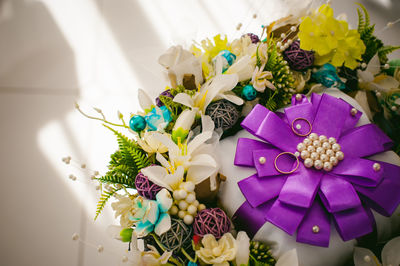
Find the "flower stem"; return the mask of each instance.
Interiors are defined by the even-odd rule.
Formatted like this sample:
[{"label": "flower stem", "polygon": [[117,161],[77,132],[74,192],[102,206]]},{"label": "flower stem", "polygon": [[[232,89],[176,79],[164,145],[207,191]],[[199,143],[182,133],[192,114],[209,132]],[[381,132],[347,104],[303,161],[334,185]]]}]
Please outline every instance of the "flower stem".
[{"label": "flower stem", "polygon": [[106,120],[104,115],[103,113],[99,113],[102,115],[102,118],[100,118],[88,115],[81,110],[78,104],[75,105],[75,106],[78,111],[84,116],[90,119],[97,120],[104,122],[111,125],[120,127],[129,128],[125,123],[125,122],[122,124],[118,124],[110,122]]}]

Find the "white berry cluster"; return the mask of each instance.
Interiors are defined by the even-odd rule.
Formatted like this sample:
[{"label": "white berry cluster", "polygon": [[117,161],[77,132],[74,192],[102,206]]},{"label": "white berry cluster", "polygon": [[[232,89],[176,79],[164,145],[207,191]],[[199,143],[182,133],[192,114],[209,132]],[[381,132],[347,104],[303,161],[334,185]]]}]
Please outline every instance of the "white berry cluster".
[{"label": "white berry cluster", "polygon": [[197,214],[197,212],[202,210],[206,208],[205,204],[200,204],[198,200],[196,200],[196,195],[194,191],[195,187],[193,182],[187,181],[189,182],[182,182],[179,187],[179,189],[175,190],[173,193],[174,204],[169,211],[171,215],[176,215],[183,220],[185,224],[189,225],[193,223],[194,218]]},{"label": "white berry cluster", "polygon": [[308,168],[313,167],[318,170],[322,169],[326,171],[331,171],[340,161],[344,159],[344,155],[341,150],[341,146],[337,143],[336,139],[332,137],[328,138],[323,135],[319,135],[315,133],[311,133],[310,135],[297,145],[297,150],[300,154],[300,156],[304,161],[304,165]]}]

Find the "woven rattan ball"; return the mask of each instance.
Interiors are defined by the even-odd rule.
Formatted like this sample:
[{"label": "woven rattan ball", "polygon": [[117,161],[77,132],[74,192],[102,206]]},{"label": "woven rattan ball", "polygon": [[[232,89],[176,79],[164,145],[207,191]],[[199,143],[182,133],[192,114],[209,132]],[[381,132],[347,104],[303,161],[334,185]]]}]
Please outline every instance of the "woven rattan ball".
[{"label": "woven rattan ball", "polygon": [[235,106],[235,105],[230,102],[226,100],[219,100],[212,103],[207,107],[206,111],[206,115],[209,115],[213,121],[215,125],[215,128],[222,128],[223,132],[231,128],[235,125],[238,120],[239,116],[239,112]]},{"label": "woven rattan ball", "polygon": [[165,246],[167,250],[172,251],[176,253],[180,252],[181,248],[186,250],[191,246],[191,242],[193,233],[193,230],[191,226],[187,226],[182,220],[173,218],[171,220],[171,229],[166,232],[160,236],[160,242]]},{"label": "woven rattan ball", "polygon": [[230,231],[231,227],[231,222],[226,214],[222,209],[218,208],[211,208],[209,209],[205,209],[199,212],[196,217],[193,225],[194,229],[194,233],[197,235],[203,236],[207,234],[212,234],[217,239],[221,238],[224,234]]},{"label": "woven rattan ball", "polygon": [[283,54],[285,59],[288,63],[291,68],[298,71],[302,71],[312,66],[312,65],[314,61],[314,53],[311,51],[307,51],[300,48],[300,42],[297,40],[292,43],[289,47],[289,48],[285,50]]},{"label": "woven rattan ball", "polygon": [[156,195],[162,188],[151,181],[144,175],[140,172],[139,172],[135,180],[135,185],[139,195],[145,198],[150,200],[154,200],[156,199]]}]

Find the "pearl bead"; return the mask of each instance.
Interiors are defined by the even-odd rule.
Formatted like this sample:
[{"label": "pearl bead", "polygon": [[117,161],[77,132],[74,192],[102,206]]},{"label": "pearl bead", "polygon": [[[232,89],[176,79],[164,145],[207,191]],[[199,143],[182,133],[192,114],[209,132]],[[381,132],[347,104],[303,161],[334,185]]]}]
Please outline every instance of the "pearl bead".
[{"label": "pearl bead", "polygon": [[307,149],[307,151],[312,152],[316,151],[315,150],[315,147],[313,146],[308,146]]},{"label": "pearl bead", "polygon": [[321,160],[316,160],[314,163],[314,167],[319,170],[323,168],[323,164]]},{"label": "pearl bead", "polygon": [[78,233],[74,233],[72,236],[72,240],[77,241],[80,237]]},{"label": "pearl bead", "polygon": [[99,253],[103,252],[104,251],[104,247],[102,245],[98,245],[97,250]]},{"label": "pearl bead", "polygon": [[260,157],[259,160],[260,165],[261,164],[265,164],[266,160],[266,158],[264,157]]},{"label": "pearl bead", "polygon": [[185,187],[186,191],[191,192],[193,192],[195,188],[195,186],[193,182],[189,181],[187,181],[184,186],[184,189]]},{"label": "pearl bead", "polygon": [[206,206],[203,204],[199,204],[198,207],[199,212],[200,211],[206,209]]},{"label": "pearl bead", "polygon": [[380,92],[376,92],[376,96],[379,97],[381,96],[381,93]]},{"label": "pearl bead", "polygon": [[297,27],[293,26],[289,29],[293,32],[295,32],[297,29]]},{"label": "pearl bead", "polygon": [[286,42],[290,45],[293,43],[293,40],[290,39]]},{"label": "pearl bead", "polygon": [[331,148],[331,144],[330,146],[329,142],[324,142],[322,145],[323,148],[327,150]]},{"label": "pearl bead", "polygon": [[392,111],[397,111],[397,108],[394,104],[391,108]]},{"label": "pearl bead", "polygon": [[378,163],[374,163],[373,166],[374,171],[377,172],[381,169],[381,165]]},{"label": "pearl bead", "polygon": [[390,65],[386,63],[384,66],[384,69],[389,69],[390,67]]},{"label": "pearl bead", "polygon": [[309,135],[309,139],[314,141],[315,140],[319,139],[318,138],[318,135],[316,133],[312,133]]},{"label": "pearl bead", "polygon": [[285,33],[281,33],[280,37],[282,38],[282,39],[286,37],[286,34]]},{"label": "pearl bead", "polygon": [[364,61],[361,65],[361,68],[365,69],[367,66],[367,65]]},{"label": "pearl bead", "polygon": [[179,197],[181,199],[185,199],[187,196],[187,192],[184,190],[182,189],[178,191]]},{"label": "pearl bead", "polygon": [[368,262],[366,263],[371,262],[371,257],[367,255],[365,256],[363,257],[365,258],[363,258],[365,262]]},{"label": "pearl bead", "polygon": [[188,203],[186,201],[182,200],[179,202],[179,209],[182,210],[186,210],[188,206]]},{"label": "pearl bead", "polygon": [[294,154],[295,157],[299,157],[300,155],[300,154],[297,150]]},{"label": "pearl bead", "polygon": [[315,225],[312,227],[313,234],[314,233],[319,233],[320,229],[319,226]]},{"label": "pearl bead", "polygon": [[197,210],[197,207],[193,205],[189,205],[187,209],[187,212],[192,215],[196,214]]},{"label": "pearl bead", "polygon": [[305,138],[303,141],[303,143],[307,146],[311,145],[312,143],[312,142],[309,138]]},{"label": "pearl bead", "polygon": [[200,201],[196,200],[191,204],[197,207],[198,205],[199,207],[199,202]]},{"label": "pearl bead", "polygon": [[320,156],[320,160],[324,162],[330,161],[329,160],[330,157],[329,156],[325,154],[321,154]]},{"label": "pearl bead", "polygon": [[331,171],[333,167],[333,165],[329,162],[324,162],[323,170],[324,169],[326,171]]},{"label": "pearl bead", "polygon": [[342,151],[338,151],[338,153],[337,151],[335,155],[338,160],[343,160],[344,158],[344,153]]},{"label": "pearl bead", "polygon": [[336,143],[336,139],[332,137],[331,136],[328,140],[328,142],[332,145]]},{"label": "pearl bead", "polygon": [[183,219],[184,223],[188,225],[191,225],[193,223],[193,219],[194,220],[192,215],[185,215]]},{"label": "pearl bead", "polygon": [[169,213],[172,215],[177,215],[179,211],[177,206],[175,205],[174,205],[170,208]]},{"label": "pearl bead", "polygon": [[308,158],[304,160],[304,163],[305,167],[310,168],[313,166],[313,160],[310,158]]},{"label": "pearl bead", "polygon": [[320,135],[319,138],[320,142],[323,143],[328,141],[328,138],[324,135]]},{"label": "pearl bead", "polygon": [[336,152],[341,150],[341,146],[337,143],[336,143],[332,145],[332,150]]},{"label": "pearl bead", "polygon": [[181,199],[180,195],[179,191],[180,193],[180,190],[174,190],[173,193],[173,198],[176,200],[180,200]]},{"label": "pearl bead", "polygon": [[301,152],[301,155],[300,155],[303,160],[304,160],[310,157],[310,153],[307,151],[305,150]]},{"label": "pearl bead", "polygon": [[124,263],[128,262],[128,257],[127,256],[123,256],[122,259],[123,264]]},{"label": "pearl bead", "polygon": [[303,143],[299,143],[297,146],[297,150],[300,152],[304,151],[306,149],[306,145]]},{"label": "pearl bead", "polygon": [[182,210],[178,212],[178,217],[182,219],[184,218],[186,214],[184,210],[183,212]]},{"label": "pearl bead", "polygon": [[336,166],[338,163],[338,159],[336,158],[337,157],[331,156],[329,160],[330,163],[334,166]]},{"label": "pearl bead", "polygon": [[301,129],[301,125],[299,124],[298,124],[295,126],[297,130],[300,130]]},{"label": "pearl bead", "polygon": [[319,154],[315,152],[313,152],[310,154],[310,158],[315,161],[316,160],[319,158]]},{"label": "pearl bead", "polygon": [[331,157],[334,156],[335,156],[335,152],[333,150],[329,149],[327,151],[326,149],[326,154]]},{"label": "pearl bead", "polygon": [[321,145],[321,142],[318,140],[314,140],[313,142],[313,146],[318,147],[322,146]]},{"label": "pearl bead", "polygon": [[354,116],[356,115],[358,111],[356,110],[358,109],[352,108],[351,111],[351,115]]},{"label": "pearl bead", "polygon": [[196,199],[195,194],[193,193],[189,193],[186,198],[186,202],[189,203],[193,203]]},{"label": "pearl bead", "polygon": [[317,147],[316,150],[317,153],[320,154],[324,154],[325,153],[325,149],[322,147]]},{"label": "pearl bead", "polygon": [[296,94],[295,98],[297,101],[301,101],[302,99],[302,95],[300,94]]}]

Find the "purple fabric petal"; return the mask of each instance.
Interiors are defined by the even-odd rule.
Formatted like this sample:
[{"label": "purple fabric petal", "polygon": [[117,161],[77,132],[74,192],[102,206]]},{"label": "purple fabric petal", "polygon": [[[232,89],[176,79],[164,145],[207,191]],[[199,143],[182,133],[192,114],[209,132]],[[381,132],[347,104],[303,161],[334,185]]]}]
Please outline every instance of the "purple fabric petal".
[{"label": "purple fabric petal", "polygon": [[257,140],[246,138],[239,138],[237,143],[234,164],[238,166],[254,167],[253,155],[253,151],[256,150],[269,149],[273,148],[273,146],[264,142],[259,141]]},{"label": "purple fabric petal", "polygon": [[267,220],[276,226],[280,228],[292,236],[296,231],[299,225],[303,219],[308,209],[292,206],[290,206],[283,203],[278,199],[274,203],[265,216]]},{"label": "purple fabric petal", "polygon": [[[274,165],[275,158],[279,155],[282,151],[275,148],[272,149],[258,150],[253,151],[253,158],[255,167],[257,171],[259,177],[282,175],[282,173],[277,171]],[[282,171],[289,171],[296,167],[297,163],[293,156],[287,155],[281,155],[277,161],[278,168]],[[265,163],[260,163],[260,159],[261,157],[265,158]]]},{"label": "purple fabric petal", "polygon": [[295,94],[293,96],[292,94],[291,103],[292,106],[297,105],[299,105],[304,104],[309,102],[306,96],[302,94],[300,94],[302,98],[301,99],[299,102],[296,98],[296,94]]},{"label": "purple fabric petal", "polygon": [[[304,218],[299,227],[297,233],[297,242],[305,243],[324,247],[328,247],[330,238],[330,219],[328,214],[323,208],[319,201],[315,201],[311,207]],[[319,228],[319,232],[313,232],[313,227],[316,226]]]},{"label": "purple fabric petal", "polygon": [[359,207],[340,212],[334,213],[333,214],[334,219],[337,230],[344,242],[352,239],[357,238],[372,232],[373,230],[373,225],[368,214],[361,205]]},{"label": "purple fabric petal", "polygon": [[266,108],[263,106],[259,104],[257,104],[241,123],[241,126],[249,132],[254,135],[255,135],[255,133],[258,129],[264,119],[270,111]]},{"label": "purple fabric petal", "polygon": [[265,118],[262,122],[255,135],[260,138],[264,140],[278,148],[284,151],[295,152],[297,144],[303,140],[293,133],[290,126],[281,119],[273,112],[269,112]]},{"label": "purple fabric petal", "polygon": [[[296,129],[300,134],[305,134],[310,131],[309,130],[315,115],[313,107],[314,106],[310,103],[304,103],[306,104],[297,105],[285,108],[285,114],[289,125],[292,125],[293,121],[298,118],[303,118],[299,119],[295,122],[294,126],[298,125],[302,126],[300,130]],[[309,125],[307,122],[303,120],[304,119],[305,119],[311,123]]]},{"label": "purple fabric petal", "polygon": [[364,186],[372,187],[377,185],[383,177],[383,171],[382,169],[378,171],[374,171],[373,166],[375,161],[365,159],[357,158],[348,158],[346,157],[343,161],[339,162],[339,164],[332,169],[332,174],[341,176],[352,183]]},{"label": "purple fabric petal", "polygon": [[358,110],[357,109],[357,113],[354,115],[351,114],[351,109],[353,108],[352,106],[348,104],[348,114],[346,118],[345,116],[345,122],[343,127],[342,132],[344,132],[355,127],[362,115],[362,112]]},{"label": "purple fabric petal", "polygon": [[298,170],[290,175],[283,186],[281,191],[279,195],[279,200],[287,204],[299,207],[309,208],[312,204],[319,188],[320,181],[323,174],[321,171],[312,170],[305,168],[302,163]]},{"label": "purple fabric petal", "polygon": [[264,225],[266,221],[265,219],[265,215],[273,204],[274,200],[271,200],[261,205],[254,209],[246,200],[239,208],[235,213],[232,218],[232,222],[234,223],[237,230],[243,230],[248,233],[250,238],[253,238],[259,229]]},{"label": "purple fabric petal", "polygon": [[338,101],[338,99],[334,97],[327,94],[323,94],[319,103],[318,107],[313,124],[313,128],[312,132],[314,132],[320,135],[324,135],[328,137],[333,137],[338,139],[341,134],[344,124],[345,119],[342,118],[349,116],[349,110],[347,102],[342,101]]},{"label": "purple fabric petal", "polygon": [[379,213],[385,216],[391,216],[396,209],[400,202],[400,167],[392,164],[380,162],[381,166],[383,169],[384,175],[385,177],[379,185],[375,187],[364,187],[355,185],[355,189],[363,196],[363,200],[370,206]]},{"label": "purple fabric petal", "polygon": [[286,180],[286,177],[276,177],[260,178],[255,174],[238,182],[238,185],[244,196],[249,203],[252,207],[256,207],[260,205],[269,200],[278,196],[281,189]]},{"label": "purple fabric petal", "polygon": [[352,184],[351,184],[345,180],[329,174],[325,174],[322,179],[321,182],[319,195],[326,208],[330,212],[338,212],[357,207],[361,205],[361,202]]},{"label": "purple fabric petal", "polygon": [[339,142],[342,148],[341,149],[346,156],[355,157],[364,157],[383,152],[389,150],[393,146],[393,142],[374,124],[368,124],[351,130],[345,133],[345,135],[340,138]]}]

